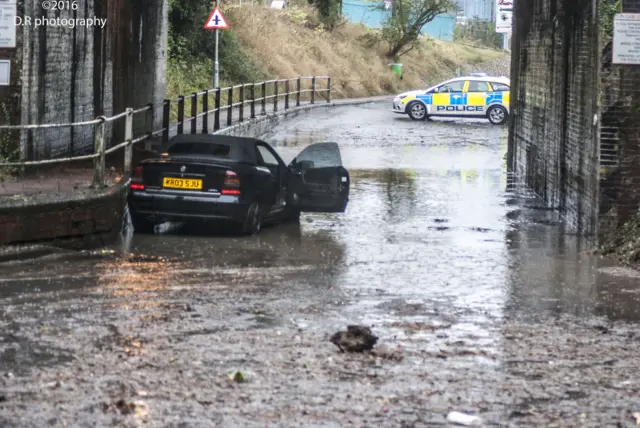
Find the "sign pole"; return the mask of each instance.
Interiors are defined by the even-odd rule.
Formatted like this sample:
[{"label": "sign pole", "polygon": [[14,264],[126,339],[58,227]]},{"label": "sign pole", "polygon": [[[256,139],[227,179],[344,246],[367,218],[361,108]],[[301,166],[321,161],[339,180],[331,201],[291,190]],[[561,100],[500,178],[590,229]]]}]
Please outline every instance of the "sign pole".
[{"label": "sign pole", "polygon": [[[217,27],[215,30],[215,48],[214,71],[214,88],[219,88],[219,31],[220,31]],[[219,0],[216,0],[215,5],[216,3],[216,8],[219,7]]]}]

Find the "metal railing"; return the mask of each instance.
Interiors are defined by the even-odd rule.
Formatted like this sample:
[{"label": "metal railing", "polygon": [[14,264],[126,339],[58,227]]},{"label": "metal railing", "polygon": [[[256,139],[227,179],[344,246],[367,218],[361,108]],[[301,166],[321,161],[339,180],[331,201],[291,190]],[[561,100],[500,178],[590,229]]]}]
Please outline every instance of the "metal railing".
[{"label": "metal railing", "polygon": [[[93,187],[101,187],[105,186],[105,174],[106,156],[124,148],[124,164],[123,169],[125,181],[129,178],[132,171],[133,145],[158,136],[163,144],[167,143],[171,137],[178,134],[217,131],[223,128],[222,120],[226,127],[265,115],[270,112],[278,112],[282,100],[284,100],[283,110],[300,106],[303,100],[315,105],[318,97],[322,97],[327,103],[331,103],[331,78],[327,76],[310,76],[287,79],[272,80],[205,90],[176,98],[164,100],[161,106],[162,124],[159,129],[154,129],[155,117],[158,110],[152,103],[139,109],[126,108],[124,112],[110,117],[101,116],[89,121],[58,124],[26,125],[0,125],[0,130],[14,130],[25,131],[52,128],[67,128],[93,126],[93,153],[79,156],[69,156],[43,160],[0,163],[0,169],[6,167],[21,167],[68,163],[73,161],[94,160]],[[124,119],[124,139],[107,148],[107,125],[112,125]],[[135,119],[144,113],[144,129],[139,137],[134,137]],[[318,80],[326,82],[323,88],[318,88]],[[185,105],[189,105],[188,117],[185,113]]]}]

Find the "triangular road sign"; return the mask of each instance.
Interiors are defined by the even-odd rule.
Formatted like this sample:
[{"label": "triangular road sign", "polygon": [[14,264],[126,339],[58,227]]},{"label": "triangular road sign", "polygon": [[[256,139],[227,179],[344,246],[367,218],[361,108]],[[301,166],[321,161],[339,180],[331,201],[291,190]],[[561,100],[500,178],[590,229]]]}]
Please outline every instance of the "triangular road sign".
[{"label": "triangular road sign", "polygon": [[228,29],[229,27],[227,22],[224,16],[217,6],[211,14],[204,27],[206,29]]}]

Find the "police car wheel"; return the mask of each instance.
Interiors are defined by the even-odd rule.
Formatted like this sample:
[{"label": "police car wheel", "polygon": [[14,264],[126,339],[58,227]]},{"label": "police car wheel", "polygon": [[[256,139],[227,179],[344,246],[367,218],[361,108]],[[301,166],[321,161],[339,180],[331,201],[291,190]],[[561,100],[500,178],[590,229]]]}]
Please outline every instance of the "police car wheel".
[{"label": "police car wheel", "polygon": [[507,119],[507,112],[505,108],[500,106],[493,106],[487,111],[487,116],[490,122],[495,125],[501,125],[505,123]]},{"label": "police car wheel", "polygon": [[414,101],[409,103],[407,107],[407,111],[409,116],[412,120],[425,120],[427,116],[427,111],[425,105],[418,101]]}]

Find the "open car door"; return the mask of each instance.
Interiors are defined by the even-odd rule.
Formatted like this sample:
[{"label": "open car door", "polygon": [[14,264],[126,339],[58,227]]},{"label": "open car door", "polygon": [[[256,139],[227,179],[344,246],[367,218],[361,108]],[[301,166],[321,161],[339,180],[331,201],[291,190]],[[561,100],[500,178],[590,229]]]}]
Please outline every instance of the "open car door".
[{"label": "open car door", "polygon": [[337,143],[328,142],[313,144],[305,148],[290,164],[288,170],[288,204],[300,211],[315,212],[344,212],[348,203],[350,183],[349,173],[342,165],[341,154]]}]

